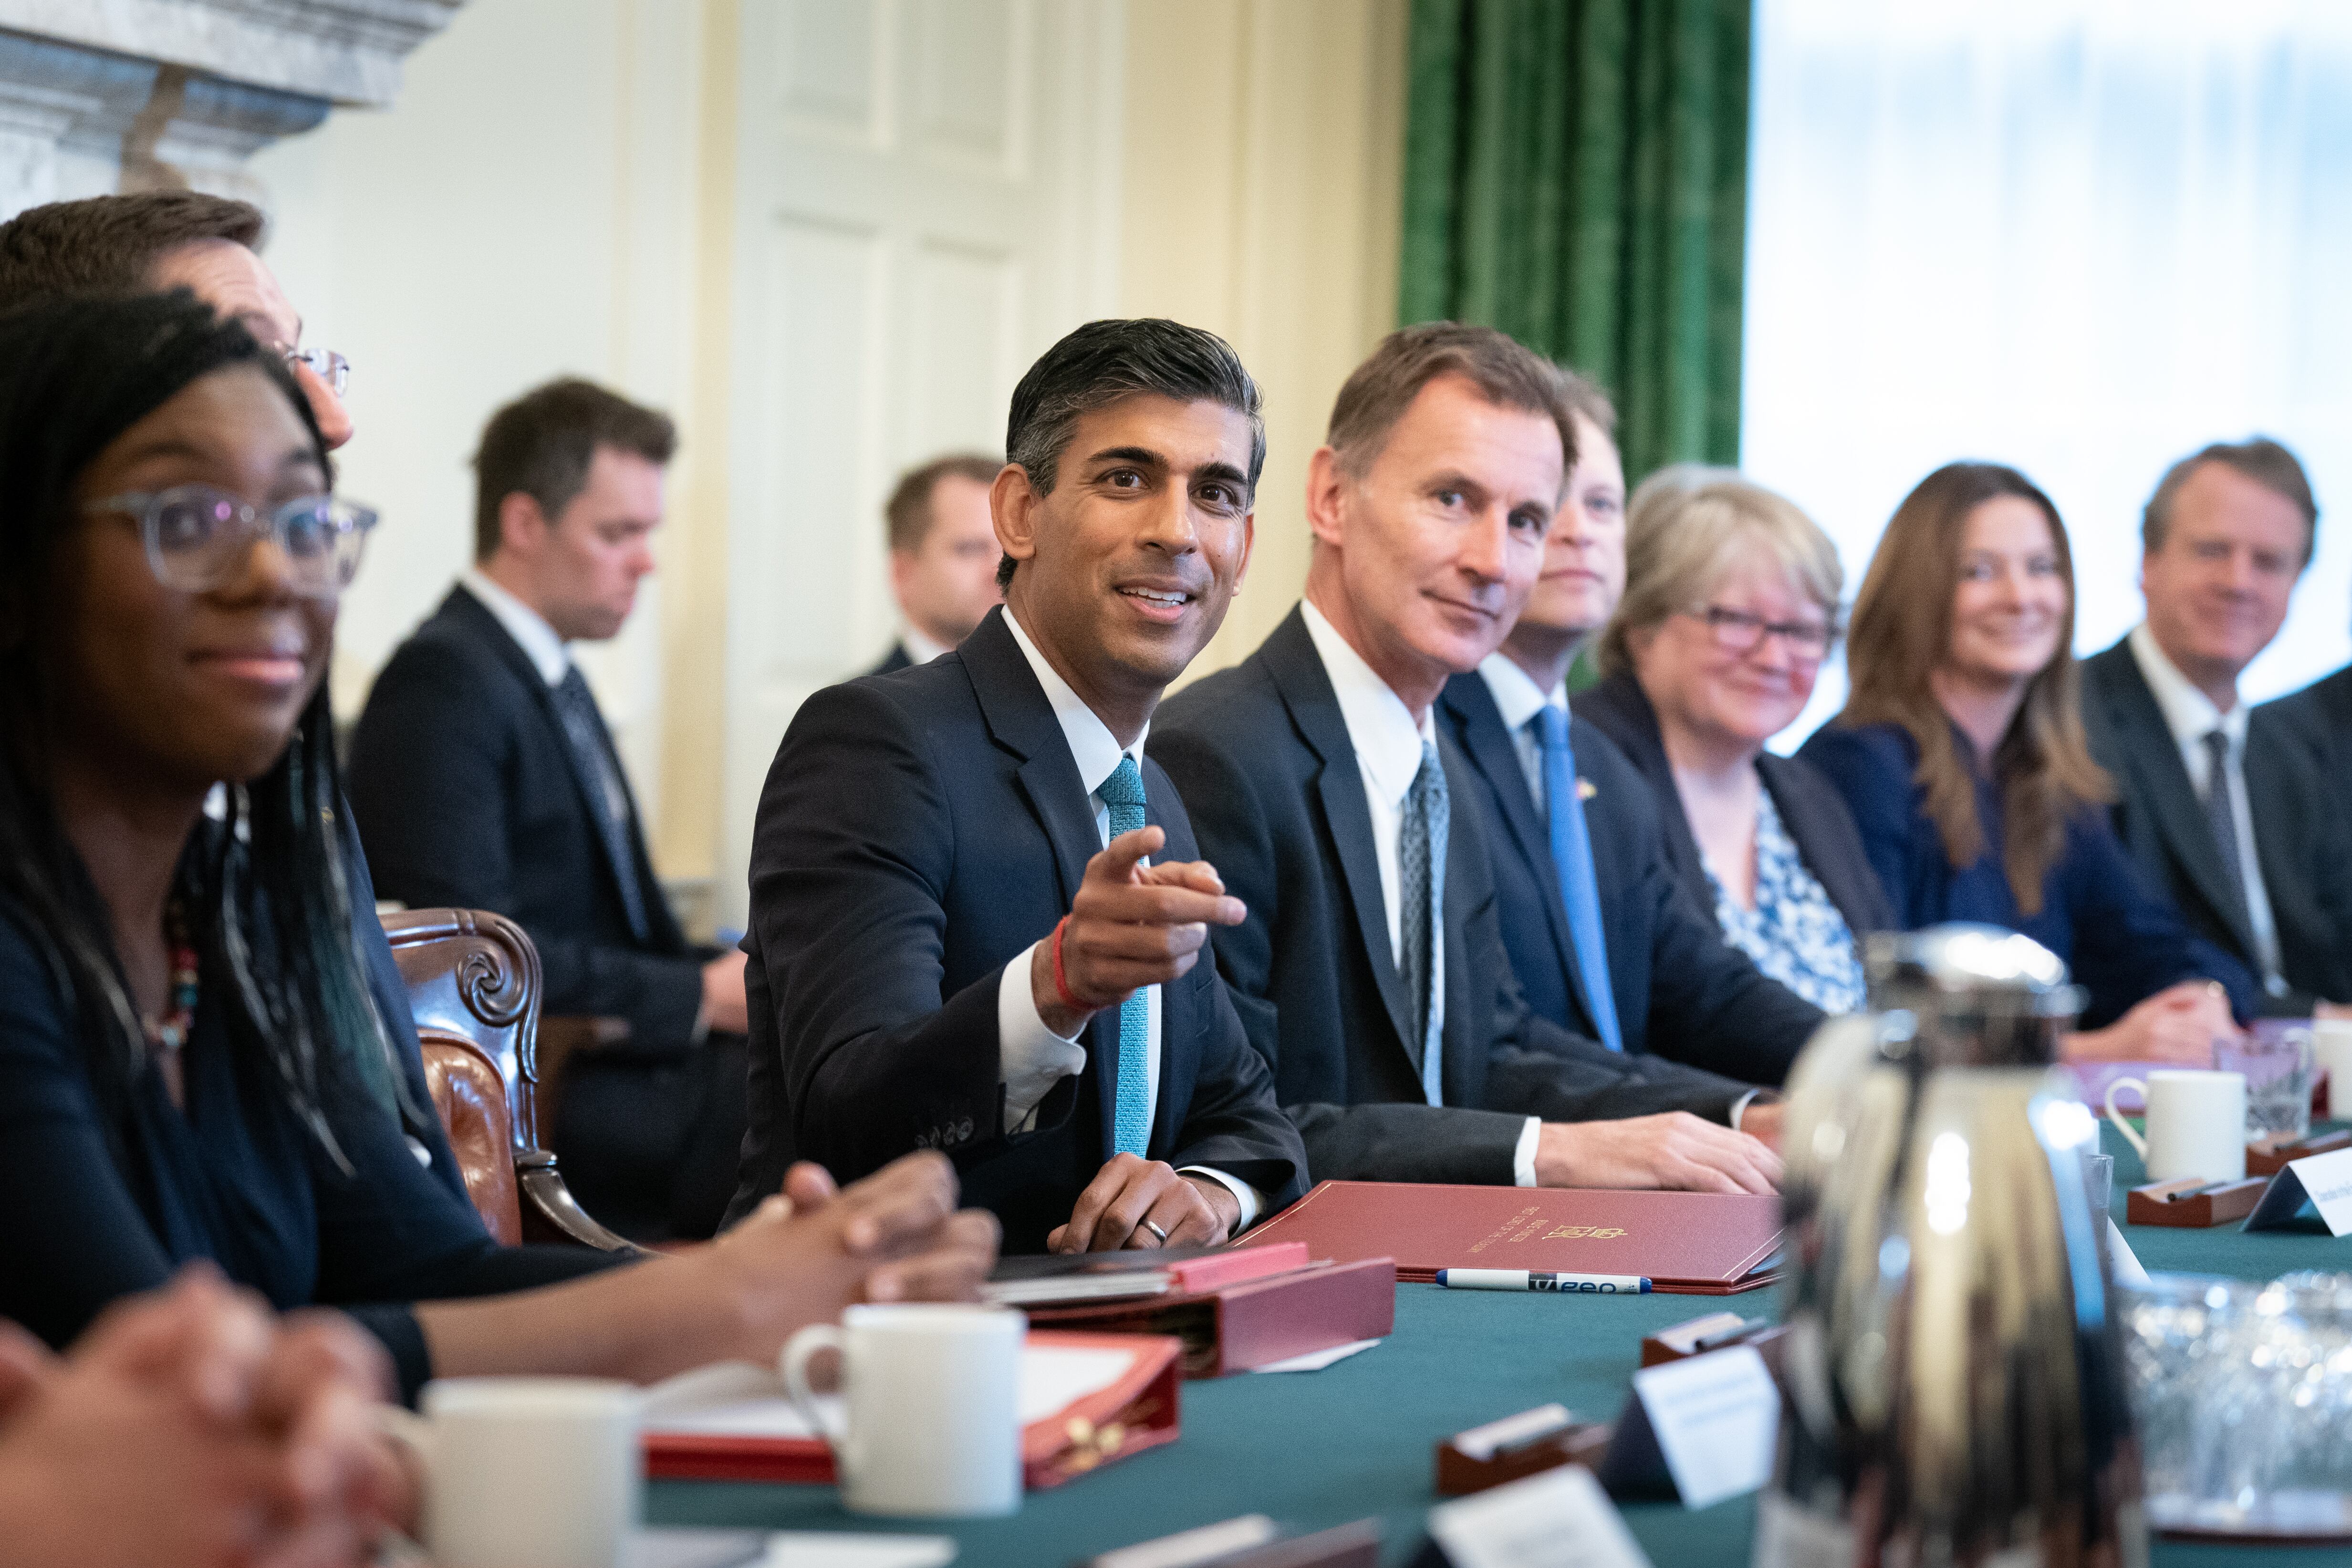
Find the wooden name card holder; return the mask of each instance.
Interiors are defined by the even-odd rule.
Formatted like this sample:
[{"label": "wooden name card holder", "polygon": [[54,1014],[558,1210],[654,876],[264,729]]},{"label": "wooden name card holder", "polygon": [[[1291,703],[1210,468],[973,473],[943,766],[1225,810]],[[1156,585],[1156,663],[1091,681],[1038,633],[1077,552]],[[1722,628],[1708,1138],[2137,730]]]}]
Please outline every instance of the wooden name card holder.
[{"label": "wooden name card holder", "polygon": [[1436,1491],[1450,1498],[1480,1491],[1567,1464],[1594,1469],[1606,1453],[1614,1429],[1607,1423],[1577,1423],[1564,1406],[1552,1404],[1454,1435],[1435,1445]]},{"label": "wooden name card holder", "polygon": [[2273,1176],[2292,1161],[2352,1145],[2352,1129],[2338,1129],[2332,1132],[2311,1135],[2298,1142],[2274,1144],[2267,1140],[2258,1140],[2248,1145],[2245,1167],[2249,1176]]},{"label": "wooden name card holder", "polygon": [[2209,1183],[2193,1176],[2145,1185],[2128,1189],[2126,1219],[2129,1224],[2204,1228],[2242,1218],[2253,1209],[2269,1183],[2266,1176],[2251,1176],[2234,1182]]},{"label": "wooden name card holder", "polygon": [[1707,1314],[1667,1327],[1643,1338],[1640,1344],[1640,1365],[1644,1368],[1741,1344],[1755,1345],[1760,1350],[1781,1335],[1785,1329],[1762,1317],[1747,1317],[1734,1311]]}]

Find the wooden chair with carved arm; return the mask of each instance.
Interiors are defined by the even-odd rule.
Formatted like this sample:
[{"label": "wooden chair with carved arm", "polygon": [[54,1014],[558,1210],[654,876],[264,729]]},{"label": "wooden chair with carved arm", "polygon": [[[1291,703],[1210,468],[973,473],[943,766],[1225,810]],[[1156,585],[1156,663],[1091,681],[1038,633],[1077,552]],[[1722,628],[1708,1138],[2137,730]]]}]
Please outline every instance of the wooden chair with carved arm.
[{"label": "wooden chair with carved arm", "polygon": [[593,1220],[572,1197],[542,1138],[539,1052],[541,969],[536,950],[520,926],[493,912],[425,908],[383,915],[383,925],[410,996],[430,1092],[459,1165],[468,1194],[493,1237],[509,1246],[529,1241],[571,1243],[609,1251],[637,1251],[636,1246]]}]

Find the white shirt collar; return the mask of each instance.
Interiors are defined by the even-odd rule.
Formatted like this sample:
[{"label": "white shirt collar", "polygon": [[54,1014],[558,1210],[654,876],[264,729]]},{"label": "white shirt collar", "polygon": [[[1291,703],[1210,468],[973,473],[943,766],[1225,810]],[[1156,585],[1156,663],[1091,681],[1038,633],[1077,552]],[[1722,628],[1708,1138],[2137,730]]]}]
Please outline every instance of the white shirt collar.
[{"label": "white shirt collar", "polygon": [[1526,672],[1500,650],[1486,657],[1477,668],[1496,704],[1507,729],[1517,734],[1547,705],[1566,710],[1567,697],[1564,681],[1549,695],[1542,692]]},{"label": "white shirt collar", "polygon": [[2154,696],[2177,745],[2186,747],[2202,744],[2202,737],[2218,727],[2226,734],[2233,752],[2243,744],[2248,722],[2248,705],[2240,701],[2226,716],[2172,664],[2144,622],[2132,632],[2126,641],[2137,667]]},{"label": "white shirt collar", "polygon": [[911,663],[919,665],[929,663],[950,650],[950,645],[936,641],[910,623],[903,631],[900,641],[903,648]]},{"label": "white shirt collar", "polygon": [[1303,618],[1328,675],[1333,685],[1350,738],[1363,769],[1392,803],[1402,801],[1420,768],[1423,743],[1435,744],[1433,716],[1425,713],[1418,723],[1402,700],[1311,601],[1302,601]]},{"label": "white shirt collar", "polygon": [[564,642],[541,615],[475,566],[461,574],[460,584],[488,609],[527,655],[550,687],[560,685],[572,664]]},{"label": "white shirt collar", "polygon": [[1004,610],[1005,623],[1046,695],[1063,732],[1085,789],[1092,796],[1116,769],[1122,755],[1135,758],[1139,770],[1149,723],[1133,746],[1122,750],[1112,733],[1050,664],[1031,640],[1009,605]]}]

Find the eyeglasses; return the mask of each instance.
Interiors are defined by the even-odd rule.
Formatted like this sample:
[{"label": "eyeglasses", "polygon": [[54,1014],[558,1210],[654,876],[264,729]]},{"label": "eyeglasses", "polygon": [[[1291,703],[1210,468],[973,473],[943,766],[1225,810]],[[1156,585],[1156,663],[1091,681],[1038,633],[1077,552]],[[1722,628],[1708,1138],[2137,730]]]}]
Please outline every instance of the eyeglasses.
[{"label": "eyeglasses", "polygon": [[154,493],[128,493],[89,503],[85,512],[134,517],[140,523],[151,570],[163,586],[188,592],[207,592],[236,580],[252,544],[267,538],[284,553],[294,591],[308,598],[335,598],[352,581],[360,562],[366,536],[379,520],[376,512],[321,495],[300,497],[268,512],[205,484],[187,484]]},{"label": "eyeglasses", "polygon": [[307,349],[282,348],[280,351],[289,367],[299,365],[309,369],[339,397],[345,392],[350,376],[350,363],[343,354],[329,350],[317,348]]},{"label": "eyeglasses", "polygon": [[1771,622],[1752,613],[1717,605],[1707,605],[1683,612],[1706,624],[1717,647],[1725,653],[1743,654],[1755,651],[1768,637],[1780,636],[1791,656],[1804,662],[1817,663],[1824,659],[1838,636],[1834,624],[1818,622]]}]

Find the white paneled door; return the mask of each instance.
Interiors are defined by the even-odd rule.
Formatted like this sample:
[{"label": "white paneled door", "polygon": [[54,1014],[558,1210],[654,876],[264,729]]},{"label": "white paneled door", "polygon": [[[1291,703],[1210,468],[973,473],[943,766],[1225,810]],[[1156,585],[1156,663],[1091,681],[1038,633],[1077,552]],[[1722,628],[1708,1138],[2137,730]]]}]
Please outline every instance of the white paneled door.
[{"label": "white paneled door", "polygon": [[886,581],[880,506],[898,471],[944,449],[1001,450],[1010,391],[1034,356],[1074,325],[1111,312],[1116,298],[1125,11],[1117,0],[744,0],[739,57],[726,755],[718,902],[721,924],[741,924],[757,795],[790,716],[807,694],[869,665],[886,648],[896,620]]}]

